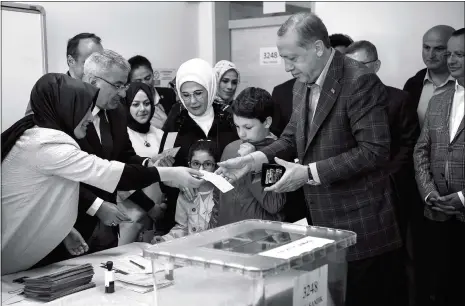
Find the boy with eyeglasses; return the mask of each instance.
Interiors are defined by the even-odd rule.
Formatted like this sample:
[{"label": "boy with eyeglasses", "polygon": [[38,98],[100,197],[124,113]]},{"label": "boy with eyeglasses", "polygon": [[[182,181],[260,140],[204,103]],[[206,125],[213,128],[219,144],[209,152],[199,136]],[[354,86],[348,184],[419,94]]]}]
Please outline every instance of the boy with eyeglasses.
[{"label": "boy with eyeglasses", "polygon": [[[231,105],[231,110],[238,135],[240,139],[231,143],[225,147],[220,161],[222,161],[239,156],[244,156],[263,147],[267,146],[278,138],[270,132],[273,113],[273,103],[271,95],[265,90],[260,88],[250,87],[243,90]],[[286,201],[286,193],[263,192],[264,187],[261,184],[261,174],[252,174],[252,173],[233,183],[235,188],[227,193],[221,193],[219,197],[219,203],[214,209],[210,223],[210,228],[248,219],[256,219],[282,221],[284,219],[284,215],[281,211]]]}]

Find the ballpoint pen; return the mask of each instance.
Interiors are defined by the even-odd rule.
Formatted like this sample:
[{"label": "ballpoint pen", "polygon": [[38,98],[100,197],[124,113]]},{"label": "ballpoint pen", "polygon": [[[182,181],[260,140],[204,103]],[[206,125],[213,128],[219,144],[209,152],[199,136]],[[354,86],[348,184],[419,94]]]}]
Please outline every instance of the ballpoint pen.
[{"label": "ballpoint pen", "polygon": [[129,262],[137,266],[141,269],[145,270],[145,267],[140,264],[139,264],[132,260],[129,260]]}]

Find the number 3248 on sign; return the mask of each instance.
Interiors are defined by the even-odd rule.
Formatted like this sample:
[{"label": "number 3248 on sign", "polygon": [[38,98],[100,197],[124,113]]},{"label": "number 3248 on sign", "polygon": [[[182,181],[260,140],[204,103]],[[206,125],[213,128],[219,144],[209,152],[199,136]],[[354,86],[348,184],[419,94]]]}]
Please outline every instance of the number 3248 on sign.
[{"label": "number 3248 on sign", "polygon": [[277,47],[269,47],[265,48],[260,48],[260,65],[280,65],[281,63],[281,58],[278,51]]},{"label": "number 3248 on sign", "polygon": [[295,279],[294,283],[293,302],[293,306],[327,306],[328,304],[327,296],[328,292],[328,266],[326,265],[319,268],[301,275]]}]

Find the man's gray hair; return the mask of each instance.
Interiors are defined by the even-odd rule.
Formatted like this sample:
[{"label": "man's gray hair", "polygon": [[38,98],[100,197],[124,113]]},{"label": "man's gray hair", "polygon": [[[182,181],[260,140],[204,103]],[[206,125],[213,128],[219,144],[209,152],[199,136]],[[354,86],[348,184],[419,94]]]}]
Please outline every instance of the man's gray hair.
[{"label": "man's gray hair", "polygon": [[104,74],[116,66],[124,71],[130,72],[130,65],[127,60],[117,53],[111,50],[105,49],[101,52],[95,52],[90,55],[86,60],[84,64],[84,76],[97,75]]},{"label": "man's gray hair", "polygon": [[276,34],[280,37],[287,33],[290,30],[295,30],[299,37],[299,46],[306,48],[308,44],[313,43],[318,40],[321,40],[324,44],[325,47],[330,48],[330,41],[328,33],[326,27],[320,18],[316,15],[312,13],[305,12],[301,12],[293,15],[284,23],[283,23]]},{"label": "man's gray hair", "polygon": [[353,43],[345,50],[345,54],[347,55],[352,54],[359,51],[365,51],[367,55],[367,60],[372,61],[378,60],[378,54],[375,45],[370,42],[366,40],[361,40]]}]

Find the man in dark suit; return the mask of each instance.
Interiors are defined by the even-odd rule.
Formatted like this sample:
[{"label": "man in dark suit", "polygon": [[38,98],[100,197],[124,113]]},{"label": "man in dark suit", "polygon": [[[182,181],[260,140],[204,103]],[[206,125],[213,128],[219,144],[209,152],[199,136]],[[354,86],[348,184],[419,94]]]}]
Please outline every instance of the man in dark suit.
[{"label": "man in dark suit", "polygon": [[426,281],[418,305],[427,306],[440,306],[465,305],[465,296],[463,292],[465,285],[465,246],[465,148],[464,95],[465,63],[463,56],[465,52],[465,29],[463,28],[454,32],[447,45],[448,57],[447,63],[452,76],[456,79],[455,87],[433,97],[428,108],[421,134],[415,147],[414,158],[417,183],[422,197],[425,203],[424,210],[423,250],[420,254]]},{"label": "man in dark suit", "polygon": [[[297,78],[294,88],[293,105],[294,109],[291,120],[278,140],[271,145],[249,155],[220,163],[218,173],[233,181],[252,170],[258,171],[264,162],[272,161],[275,156],[288,157],[296,152],[300,163],[287,162],[279,158],[274,159],[286,168],[284,176],[266,191],[287,192],[303,187],[306,200],[314,225],[349,230],[357,233],[357,244],[348,249],[347,258],[349,262],[345,306],[379,306],[406,305],[406,301],[397,296],[399,285],[398,279],[402,272],[400,248],[402,244],[392,204],[394,195],[385,166],[390,157],[390,142],[389,125],[386,108],[387,104],[387,92],[379,78],[360,63],[344,56],[330,46],[327,30],[322,21],[313,13],[299,13],[290,17],[278,31],[277,47],[285,63],[285,68]],[[335,295],[336,303],[344,303]]]},{"label": "man in dark suit", "polygon": [[296,77],[274,87],[272,94],[272,98],[274,105],[274,111],[272,124],[270,130],[274,135],[280,136],[282,132],[283,132],[291,117],[293,109],[292,103],[293,95],[292,91],[296,80]]},{"label": "man in dark suit", "polygon": [[[103,47],[101,43],[101,38],[92,33],[79,33],[73,37],[68,40],[66,54],[67,58],[67,62],[69,69],[66,74],[73,78],[81,80],[83,76],[84,62],[91,54],[95,52],[99,52],[103,51]],[[25,115],[32,114],[32,110],[29,102],[27,107]]]},{"label": "man in dark suit", "polygon": [[[413,150],[420,133],[419,124],[415,105],[410,100],[409,94],[404,91],[390,86],[386,86],[388,97],[388,113],[391,137],[390,162],[385,169],[390,173],[391,181],[396,192],[397,196],[394,203],[397,215],[397,219],[401,232],[402,239],[406,244],[407,238],[407,229],[411,219],[414,205],[420,206],[419,201],[420,197],[416,185],[413,163]],[[346,50],[345,55],[364,64],[372,73],[377,73],[381,66],[376,47],[369,41],[362,40],[353,43]],[[415,299],[414,281],[412,276],[411,283],[411,288],[412,298]],[[414,264],[406,257],[406,271]],[[399,282],[404,280],[398,279]]]},{"label": "man in dark suit", "polygon": [[[390,158],[391,162],[387,165],[387,169],[390,173],[394,187],[398,195],[398,199],[396,207],[399,225],[401,230],[403,240],[405,241],[408,216],[407,207],[412,204],[412,200],[417,198],[416,183],[414,178],[413,159],[413,150],[420,132],[416,109],[411,102],[408,93],[404,91],[390,86],[386,86],[388,97],[388,113],[391,137]],[[369,41],[362,40],[355,42],[346,49],[345,55],[364,64],[372,73],[377,73],[381,66],[376,47]]]},{"label": "man in dark suit", "polygon": [[[105,50],[101,52],[94,53],[85,61],[83,81],[90,83],[100,89],[94,112],[94,120],[93,125],[89,125],[86,138],[78,142],[82,150],[109,160],[115,160],[131,164],[154,165],[149,158],[143,158],[135,154],[127,132],[127,112],[120,100],[125,97],[127,79],[130,68],[129,64],[122,56],[111,50]],[[117,246],[118,240],[118,224],[125,221],[129,221],[128,217],[116,207],[116,193],[109,193],[85,184],[80,185],[79,212],[75,227],[89,244],[89,253]]]},{"label": "man in dark suit", "polygon": [[455,29],[446,25],[437,25],[426,32],[423,37],[422,58],[427,68],[421,70],[414,76],[407,81],[403,89],[409,93],[414,104],[417,109],[418,116],[421,128],[430,99],[435,95],[443,92],[448,89],[453,87],[455,81],[450,75],[447,65],[446,53],[447,51],[447,43]]}]

